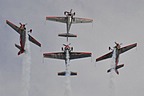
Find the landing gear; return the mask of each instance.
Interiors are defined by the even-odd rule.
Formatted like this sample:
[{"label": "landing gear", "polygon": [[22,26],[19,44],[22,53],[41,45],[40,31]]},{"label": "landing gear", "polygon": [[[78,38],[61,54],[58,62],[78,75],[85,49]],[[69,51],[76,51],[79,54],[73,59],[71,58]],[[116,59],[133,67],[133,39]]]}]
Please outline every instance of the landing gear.
[{"label": "landing gear", "polygon": [[61,50],[64,51],[63,47],[62,46]]},{"label": "landing gear", "polygon": [[71,47],[71,51],[73,51],[73,47]]}]

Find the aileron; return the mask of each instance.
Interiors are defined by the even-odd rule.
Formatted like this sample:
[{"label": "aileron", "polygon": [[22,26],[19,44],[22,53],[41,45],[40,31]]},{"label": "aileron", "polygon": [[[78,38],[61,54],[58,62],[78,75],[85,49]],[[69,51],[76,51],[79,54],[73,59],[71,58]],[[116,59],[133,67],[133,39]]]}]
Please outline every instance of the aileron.
[{"label": "aileron", "polygon": [[74,17],[73,23],[75,24],[78,23],[92,23],[94,21],[92,19],[82,18]]},{"label": "aileron", "polygon": [[77,59],[82,58],[91,57],[91,53],[81,52],[71,52],[70,55],[70,59]]},{"label": "aileron", "polygon": [[6,19],[6,23],[18,33],[20,34],[20,30],[19,27],[7,20]]},{"label": "aileron", "polygon": [[52,17],[46,17],[46,20],[54,21],[64,23],[66,23],[66,17],[54,17],[50,16]]},{"label": "aileron", "polygon": [[45,53],[42,55],[46,58],[61,59],[64,60],[65,58],[65,56],[63,52],[56,52],[54,53]]}]

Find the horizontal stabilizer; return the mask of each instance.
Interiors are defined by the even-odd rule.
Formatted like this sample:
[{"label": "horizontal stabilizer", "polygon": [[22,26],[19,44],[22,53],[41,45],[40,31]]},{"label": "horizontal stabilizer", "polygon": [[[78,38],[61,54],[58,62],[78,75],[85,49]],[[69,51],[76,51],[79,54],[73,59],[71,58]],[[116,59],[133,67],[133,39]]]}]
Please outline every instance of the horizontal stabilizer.
[{"label": "horizontal stabilizer", "polygon": [[16,46],[19,50],[23,50],[22,49],[19,45],[15,44],[15,48]]},{"label": "horizontal stabilizer", "polygon": [[[117,66],[116,66],[115,70],[119,69],[120,68],[124,67],[124,64],[122,64]],[[111,72],[112,69],[115,69],[113,68],[109,68],[111,69],[107,70],[107,73]]]},{"label": "horizontal stabilizer", "polygon": [[73,76],[77,75],[77,72],[70,72],[70,73],[65,71],[63,72],[58,72],[58,76],[64,76],[68,75],[69,76]]},{"label": "horizontal stabilizer", "polygon": [[16,44],[15,43],[15,47],[17,47],[20,51],[19,50],[18,55],[22,54],[25,50],[20,46]]},{"label": "horizontal stabilizer", "polygon": [[68,33],[61,33],[63,34],[58,34],[58,36],[65,37],[77,37],[77,35]]},{"label": "horizontal stabilizer", "polygon": [[123,65],[125,64],[121,64],[121,65],[116,66],[116,69],[118,69],[125,66]]}]

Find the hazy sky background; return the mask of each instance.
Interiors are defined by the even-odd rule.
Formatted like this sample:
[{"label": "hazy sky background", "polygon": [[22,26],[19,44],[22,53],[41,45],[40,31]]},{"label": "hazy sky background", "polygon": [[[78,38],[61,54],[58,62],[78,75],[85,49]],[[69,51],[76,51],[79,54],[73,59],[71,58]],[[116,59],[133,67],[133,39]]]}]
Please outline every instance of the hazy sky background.
[{"label": "hazy sky background", "polygon": [[19,35],[11,28],[4,21],[9,20],[17,25],[21,22],[22,23],[27,23],[27,29],[33,28],[32,36],[42,43],[42,48],[40,48],[35,45],[31,43],[31,53],[32,63],[31,67],[30,96],[64,96],[65,78],[57,76],[57,72],[66,70],[65,69],[64,61],[49,59],[43,59],[42,54],[45,52],[54,52],[61,51],[62,44],[66,43],[66,39],[56,36],[60,33],[66,32],[66,28],[65,24],[55,22],[47,21],[45,20],[46,16],[64,16],[63,12],[72,9],[76,13],[76,17],[84,17],[91,18],[95,21],[91,24],[82,24],[72,25],[70,32],[79,36],[77,38],[73,38],[69,40],[75,51],[84,51],[93,53],[93,57],[91,58],[76,60],[70,62],[70,70],[78,72],[78,77],[71,77],[71,82],[72,96],[108,96],[110,89],[110,75],[105,72],[110,68],[111,59],[96,63],[95,62],[96,57],[103,55],[108,52],[109,52],[108,48],[109,46],[113,47],[115,42],[123,43],[122,47],[123,46],[134,43],[138,43],[138,47],[131,50],[121,55],[120,60],[120,64],[125,64],[124,68],[120,69],[120,75],[115,75],[115,96],[144,96],[144,87],[143,83],[144,79],[143,75],[144,71],[144,5],[144,0],[78,0],[1,0],[0,3],[0,33],[1,31],[0,40],[0,96],[21,96],[22,72],[22,65],[23,55],[17,56],[18,49],[14,47],[14,43],[19,44]]}]

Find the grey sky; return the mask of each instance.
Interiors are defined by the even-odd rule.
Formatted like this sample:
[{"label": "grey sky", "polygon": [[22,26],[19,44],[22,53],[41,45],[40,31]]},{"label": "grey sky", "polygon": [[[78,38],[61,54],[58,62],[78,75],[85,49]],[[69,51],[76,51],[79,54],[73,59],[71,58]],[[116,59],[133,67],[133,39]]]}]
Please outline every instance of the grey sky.
[{"label": "grey sky", "polygon": [[72,95],[75,96],[108,96],[110,90],[109,87],[110,78],[106,71],[110,67],[111,59],[96,63],[95,62],[96,57],[100,56],[108,52],[108,48],[109,46],[113,47],[115,41],[123,43],[122,47],[123,46],[134,43],[138,43],[138,47],[127,52],[121,55],[120,60],[120,64],[125,64],[124,68],[120,69],[120,75],[115,77],[115,90],[116,96],[144,96],[144,88],[143,83],[144,79],[143,75],[144,69],[144,59],[143,61],[144,53],[144,26],[144,1],[142,0],[86,0],[21,0],[0,0],[0,31],[1,32],[0,39],[0,59],[0,96],[21,96],[22,70],[22,65],[23,55],[17,56],[18,48],[17,50],[14,46],[15,43],[19,44],[19,35],[5,23],[7,19],[17,25],[21,22],[22,23],[28,23],[27,28],[28,29],[32,28],[33,30],[32,36],[33,36],[42,43],[42,48],[38,48],[38,47],[31,43],[31,47],[32,63],[31,67],[30,96],[63,96],[64,94],[65,78],[59,77],[57,76],[57,72],[64,71],[65,67],[64,65],[64,61],[49,59],[44,59],[43,61],[42,54],[44,52],[50,52],[61,51],[62,44],[66,43],[66,39],[56,36],[60,33],[66,32],[66,28],[65,24],[58,23],[44,20],[46,16],[64,16],[63,12],[67,10],[68,11],[71,9],[76,12],[76,17],[85,17],[94,19],[93,24],[82,24],[72,25],[70,32],[78,35],[78,37],[70,39],[71,44],[74,48],[74,51],[86,51],[94,53],[91,61],[91,58],[76,60],[70,62],[70,70],[78,72],[78,77],[71,77]]}]

